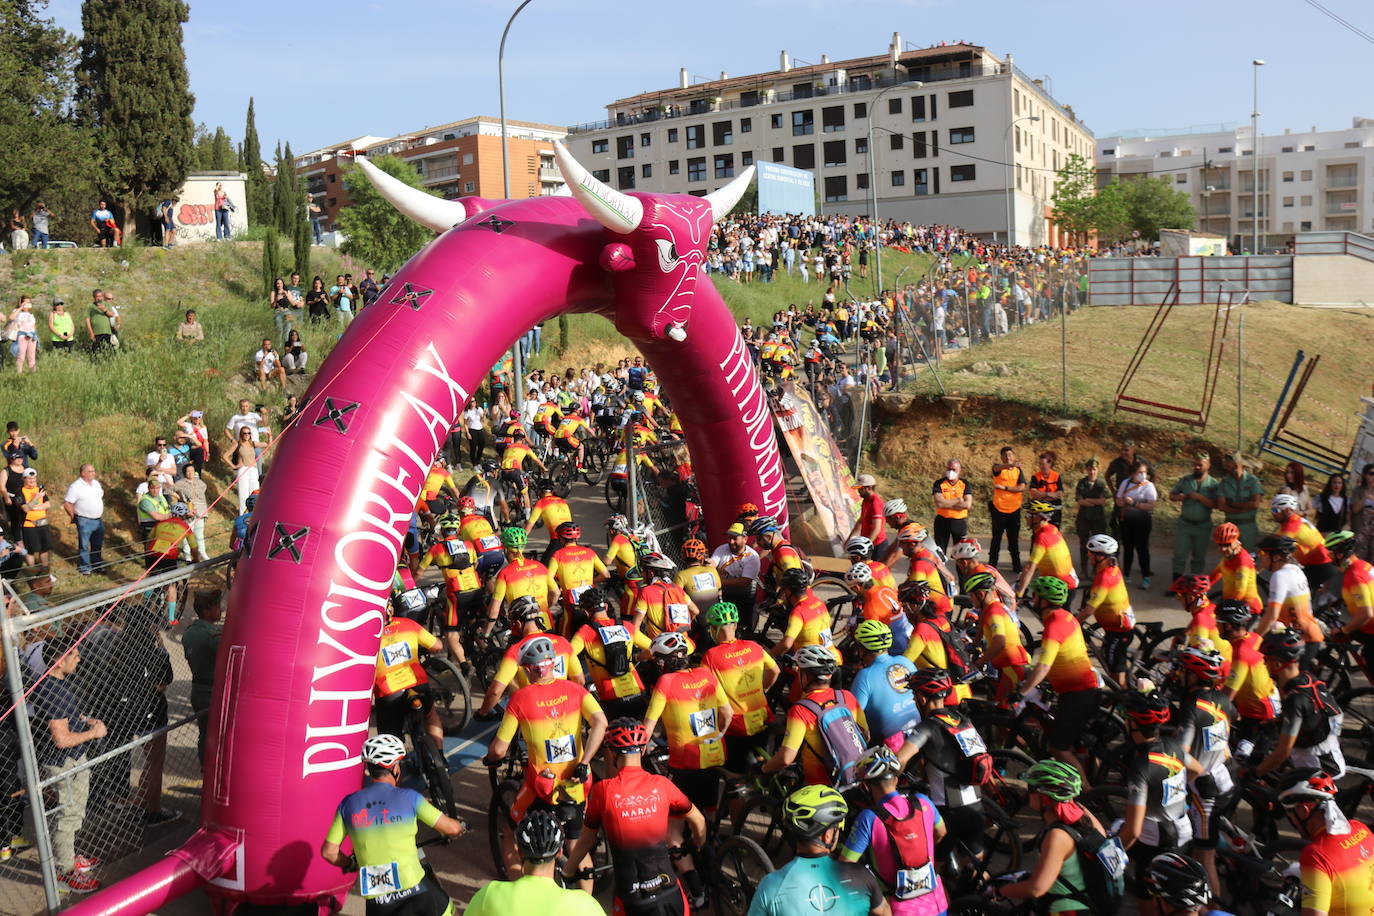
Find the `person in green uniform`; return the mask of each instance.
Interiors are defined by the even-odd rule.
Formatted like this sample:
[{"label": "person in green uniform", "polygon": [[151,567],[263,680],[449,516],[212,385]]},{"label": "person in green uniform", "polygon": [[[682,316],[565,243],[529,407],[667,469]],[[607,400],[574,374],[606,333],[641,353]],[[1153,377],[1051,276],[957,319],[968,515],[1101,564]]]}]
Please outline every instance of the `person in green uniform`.
[{"label": "person in green uniform", "polygon": [[1198,452],[1194,458],[1192,474],[1179,478],[1169,496],[1170,501],[1179,504],[1180,515],[1175,528],[1175,544],[1173,558],[1173,580],[1185,574],[1198,575],[1210,572],[1206,565],[1206,555],[1213,527],[1212,518],[1219,482],[1210,475],[1210,455],[1206,452]]},{"label": "person in green uniform", "polygon": [[1239,451],[1223,457],[1223,476],[1218,485],[1215,507],[1224,513],[1226,521],[1237,525],[1241,535],[1242,546],[1253,553],[1260,536],[1256,518],[1256,512],[1263,494],[1262,486],[1257,478],[1244,468],[1244,456]]}]

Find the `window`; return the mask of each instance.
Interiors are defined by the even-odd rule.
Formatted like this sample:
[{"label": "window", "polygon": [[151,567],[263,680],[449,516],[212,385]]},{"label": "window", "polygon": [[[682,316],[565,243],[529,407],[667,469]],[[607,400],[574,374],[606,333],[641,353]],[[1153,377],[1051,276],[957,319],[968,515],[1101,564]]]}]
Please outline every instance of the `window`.
[{"label": "window", "polygon": [[1282,197],[1282,206],[1285,208],[1290,208],[1294,206],[1294,197],[1290,196]]},{"label": "window", "polygon": [[780,129],[783,125],[783,116],[779,113],[775,113],[770,116],[770,127],[774,129]]},{"label": "window", "polygon": [[732,145],[733,141],[733,123],[730,121],[714,122],[712,126],[713,142],[715,146]]},{"label": "window", "polygon": [[650,133],[641,133],[639,136],[639,146],[642,148],[647,148],[651,146],[652,137]]},{"label": "window", "polygon": [[814,134],[814,116],[812,111],[808,110],[796,111],[792,113],[792,132],[794,136],[799,136]]},{"label": "window", "polygon": [[617,182],[619,190],[630,190],[635,188],[635,170],[633,166],[627,166],[617,168]]},{"label": "window", "polygon": [[598,170],[593,170],[592,175],[595,178],[600,181],[605,182],[609,181],[610,175],[610,169],[600,169]]},{"label": "window", "polygon": [[1302,195],[1300,198],[1300,205],[1304,207],[1308,207],[1312,205],[1313,199],[1311,195]]},{"label": "window", "polygon": [[889,114],[899,114],[902,110],[902,99],[898,97],[889,99]]},{"label": "window", "polygon": [[1295,151],[1295,147],[1289,146],[1287,147],[1282,147],[1281,150],[1282,153],[1292,153]]},{"label": "window", "polygon": [[475,182],[471,181],[464,182],[464,192],[469,194],[475,192]]},{"label": "window", "polygon": [[856,138],[854,142],[854,150],[856,154],[868,154],[868,140],[865,136],[860,138]]},{"label": "window", "polygon": [[1348,141],[1343,144],[1343,147],[1347,149],[1356,149],[1360,147],[1359,141]]},{"label": "window", "polygon": [[1222,147],[1218,149],[1218,153],[1224,154],[1233,152],[1233,147]]},{"label": "window", "polygon": [[1182,184],[1187,183],[1188,178],[1186,174],[1180,173],[1175,176],[1175,184]]},{"label": "window", "polygon": [[1290,183],[1294,181],[1294,171],[1284,171],[1282,175],[1281,181],[1285,183]]},{"label": "window", "polygon": [[1308,182],[1312,181],[1313,174],[1311,170],[1301,170],[1300,175],[1300,180],[1304,182]]},{"label": "window", "polygon": [[748,133],[752,131],[752,118],[742,118],[740,124],[741,133]]},{"label": "window", "polygon": [[670,128],[667,133],[667,142],[674,143],[678,142],[679,137],[677,128]]},{"label": "window", "polygon": [[783,147],[774,147],[772,150],[772,162],[780,164],[784,162],[785,151]]},{"label": "window", "polygon": [[926,119],[926,98],[923,96],[913,96],[911,102],[912,122],[924,122]]},{"label": "window", "polygon": [[861,190],[867,190],[869,187],[869,177],[868,173],[859,173],[855,176],[856,180],[856,189]]},{"label": "window", "polygon": [[733,154],[723,154],[714,156],[714,173],[716,178],[720,179],[734,177],[734,158]]},{"label": "window", "polygon": [[970,107],[974,105],[974,93],[972,89],[968,90],[955,91],[949,93],[947,103],[949,108]]},{"label": "window", "polygon": [[976,180],[976,165],[972,164],[955,165],[950,168],[950,181],[955,182],[973,181]]},{"label": "window", "polygon": [[750,107],[757,106],[761,100],[759,90],[748,90],[741,93],[740,102],[740,107]]},{"label": "window", "polygon": [[915,169],[913,173],[914,181],[914,193],[918,196],[925,196],[929,194],[928,177],[928,169]]},{"label": "window", "polygon": [[975,142],[975,132],[974,127],[967,127],[950,129],[949,133],[950,137],[949,141],[951,145],[969,143]]},{"label": "window", "polygon": [[845,130],[844,106],[832,106],[821,109],[823,132],[837,132]]},{"label": "window", "polygon": [[[1315,151],[1315,145],[1306,145],[1302,148],[1304,152],[1308,152]],[[1309,223],[1304,225],[1310,225]]]},{"label": "window", "polygon": [[603,154],[609,151],[609,141],[604,139],[600,140],[594,140],[592,143],[592,154]]},{"label": "window", "polygon": [[[929,117],[930,120],[935,120],[937,116],[937,103],[935,94],[929,97],[929,108],[930,106]],[[936,181],[937,189],[938,194],[938,180]]]},{"label": "window", "polygon": [[905,186],[905,182],[906,174],[904,170],[896,170],[891,173],[891,187],[901,187]]},{"label": "window", "polygon": [[689,149],[696,149],[701,148],[704,144],[704,125],[694,125],[686,127],[686,147]]},{"label": "window", "polygon": [[680,174],[680,160],[668,160],[668,171],[669,175],[676,175]]},{"label": "window", "polygon": [[1312,227],[1311,221],[1302,221],[1300,224],[1300,231],[1306,232],[1311,231]]},{"label": "window", "polygon": [[855,103],[853,107],[853,115],[855,119],[862,119],[867,117],[867,103]]},{"label": "window", "polygon": [[810,82],[798,83],[793,85],[793,97],[799,99],[812,97],[814,94],[814,85]]},{"label": "window", "polygon": [[631,135],[616,138],[617,158],[619,159],[634,158],[634,137]]},{"label": "window", "polygon": [[688,110],[690,114],[706,113],[709,109],[709,101],[706,99],[696,99],[689,102]]},{"label": "window", "polygon": [[899,150],[903,149],[904,143],[904,138],[902,134],[889,134],[890,150]]},{"label": "window", "polygon": [[687,160],[688,177],[689,181],[693,182],[704,181],[706,178],[706,161],[704,157],[694,157]]},{"label": "window", "polygon": [[754,163],[754,154],[750,151],[746,151],[741,154],[741,167],[748,167]]},{"label": "window", "polygon": [[795,168],[802,169],[814,169],[815,165],[815,160],[814,145],[810,144],[793,145],[793,160],[792,164]]},{"label": "window", "polygon": [[824,186],[825,198],[826,202],[845,201],[848,199],[847,188],[847,180],[846,176],[832,176],[825,178]]},{"label": "window", "polygon": [[473,164],[474,160],[474,154],[471,153],[467,153],[462,155],[462,162],[461,164],[465,166]]},{"label": "window", "polygon": [[846,154],[846,143],[842,140],[823,142],[823,154],[825,167],[836,167],[844,165],[847,161]]},{"label": "window", "polygon": [[641,166],[641,172],[640,177],[645,178],[652,178],[652,165],[646,163]]}]

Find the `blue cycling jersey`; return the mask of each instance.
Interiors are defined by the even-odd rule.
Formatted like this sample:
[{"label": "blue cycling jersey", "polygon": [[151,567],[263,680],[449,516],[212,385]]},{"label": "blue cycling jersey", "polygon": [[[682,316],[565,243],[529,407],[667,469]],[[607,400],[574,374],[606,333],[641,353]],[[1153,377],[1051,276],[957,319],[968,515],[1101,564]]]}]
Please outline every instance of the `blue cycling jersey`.
[{"label": "blue cycling jersey", "polygon": [[858,673],[850,688],[864,713],[874,740],[883,739],[902,732],[920,722],[920,716],[907,680],[916,670],[915,665],[908,659],[900,655],[880,654],[871,664]]},{"label": "blue cycling jersey", "polygon": [[827,916],[865,916],[883,903],[884,893],[874,874],[865,866],[837,861],[825,856],[800,856],[765,877],[760,881],[747,916],[795,916],[800,913],[823,913]]}]

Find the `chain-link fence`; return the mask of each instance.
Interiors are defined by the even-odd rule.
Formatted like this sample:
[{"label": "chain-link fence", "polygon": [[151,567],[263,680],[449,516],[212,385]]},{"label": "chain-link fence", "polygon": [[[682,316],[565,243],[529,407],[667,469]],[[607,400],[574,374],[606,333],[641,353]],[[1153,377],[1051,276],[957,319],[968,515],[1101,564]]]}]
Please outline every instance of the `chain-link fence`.
[{"label": "chain-link fence", "polygon": [[[681,471],[691,463],[685,440],[673,440],[650,445],[631,445],[631,465],[635,465],[633,484],[635,495],[633,512],[627,512],[633,523],[647,525],[653,530],[659,550],[680,567],[685,565],[681,550],[682,543],[694,535],[700,520],[700,502],[694,481]],[[653,467],[647,467],[637,462],[637,456],[643,456]]]},{"label": "chain-link fence", "polygon": [[60,909],[74,892],[122,878],[189,837],[198,821],[202,777],[198,744],[209,701],[218,636],[218,620],[230,556],[151,575],[141,581],[45,608],[26,595],[27,604],[5,583],[5,599],[11,610],[0,622],[7,693],[0,733],[0,913],[29,914]]}]

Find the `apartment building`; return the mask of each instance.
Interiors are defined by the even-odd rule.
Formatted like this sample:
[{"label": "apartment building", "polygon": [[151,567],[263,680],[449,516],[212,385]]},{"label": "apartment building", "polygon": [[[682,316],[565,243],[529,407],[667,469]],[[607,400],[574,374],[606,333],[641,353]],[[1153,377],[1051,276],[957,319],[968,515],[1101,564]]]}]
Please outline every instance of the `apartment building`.
[{"label": "apartment building", "polygon": [[608,104],[606,120],[568,128],[569,150],[598,177],[616,188],[704,194],[718,188],[755,161],[769,161],[811,171],[815,174],[819,213],[871,214],[875,197],[880,218],[954,224],[985,238],[1006,239],[1009,219],[1018,245],[1060,241],[1060,234],[1049,218],[1054,175],[1072,153],[1091,159],[1094,137],[1069,107],[1052,98],[1044,83],[1018,70],[1010,54],[998,58],[981,46],[960,42],[909,50],[895,32],[886,54],[833,61],[821,54],[819,64],[805,63],[782,51],[777,71],[693,82],[684,68],[675,87],[640,94]]},{"label": "apartment building", "polygon": [[[305,178],[308,191],[323,211],[325,229],[331,231],[339,210],[351,204],[340,174],[356,155],[392,155],[410,162],[420,172],[425,187],[448,199],[470,196],[504,199],[500,121],[496,118],[480,116],[386,138],[365,135],[295,157],[297,173]],[[552,194],[564,185],[553,159],[553,141],[564,138],[566,131],[559,126],[507,120],[511,198],[525,198]]]},{"label": "apartment building", "polygon": [[1256,228],[1261,251],[1283,250],[1301,232],[1337,230],[1374,234],[1374,119],[1356,117],[1346,130],[1296,132],[1289,130],[1259,137],[1258,155],[1250,126],[1131,133],[1096,140],[1096,163],[1099,187],[1113,180],[1153,176],[1188,194],[1198,215],[1195,229],[1227,237],[1236,252],[1253,250]]}]

